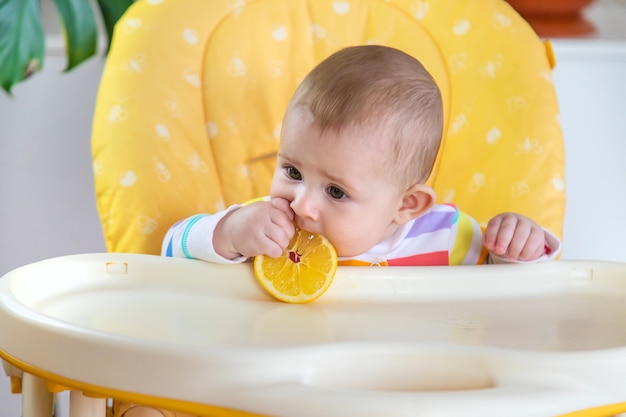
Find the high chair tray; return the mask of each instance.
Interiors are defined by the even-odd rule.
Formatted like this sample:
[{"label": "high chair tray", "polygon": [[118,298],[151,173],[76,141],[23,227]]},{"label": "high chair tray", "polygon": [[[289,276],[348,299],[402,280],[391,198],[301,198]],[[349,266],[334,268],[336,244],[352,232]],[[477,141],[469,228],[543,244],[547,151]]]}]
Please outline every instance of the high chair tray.
[{"label": "high chair tray", "polygon": [[556,261],[540,264],[451,267],[340,267],[329,291],[310,305],[289,305],[274,300],[256,283],[251,264],[223,265],[146,255],[102,253],[53,258],[16,269],[0,279],[0,356],[14,365],[54,381],[83,388],[97,394],[131,398],[166,398],[188,410],[190,405],[210,405],[217,415],[264,415],[292,417],[351,416],[552,416],[626,400],[626,263]]}]

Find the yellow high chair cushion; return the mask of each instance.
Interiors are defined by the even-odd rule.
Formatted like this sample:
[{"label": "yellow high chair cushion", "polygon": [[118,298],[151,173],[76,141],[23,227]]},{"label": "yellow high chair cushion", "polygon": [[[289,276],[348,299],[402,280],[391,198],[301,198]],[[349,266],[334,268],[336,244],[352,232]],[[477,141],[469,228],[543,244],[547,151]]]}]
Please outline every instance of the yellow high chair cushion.
[{"label": "yellow high chair cushion", "polygon": [[483,224],[500,211],[515,211],[529,216],[561,237],[564,211],[564,152],[549,56],[544,45],[524,20],[503,0],[247,0],[141,0],[135,3],[117,25],[97,100],[92,141],[97,201],[108,251],[158,254],[163,236],[172,223],[196,213],[208,213],[269,193],[284,110],[298,83],[314,65],[338,49],[349,45],[375,43],[397,47],[419,58],[435,78],[444,96],[446,132],[436,167],[429,181],[437,191],[440,202],[453,201]]}]

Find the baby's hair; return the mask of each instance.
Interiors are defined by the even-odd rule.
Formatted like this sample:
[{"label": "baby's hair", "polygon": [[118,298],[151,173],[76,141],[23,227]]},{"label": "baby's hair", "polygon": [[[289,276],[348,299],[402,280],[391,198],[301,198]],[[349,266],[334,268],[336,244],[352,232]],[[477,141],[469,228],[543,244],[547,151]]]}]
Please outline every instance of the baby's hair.
[{"label": "baby's hair", "polygon": [[315,67],[300,84],[289,105],[287,112],[304,105],[311,112],[315,124],[322,130],[340,130],[346,126],[386,135],[393,153],[393,159],[390,163],[392,171],[404,187],[426,181],[433,167],[441,141],[443,125],[443,109],[440,91],[430,74],[417,59],[397,49],[375,45],[347,47],[331,55]]}]

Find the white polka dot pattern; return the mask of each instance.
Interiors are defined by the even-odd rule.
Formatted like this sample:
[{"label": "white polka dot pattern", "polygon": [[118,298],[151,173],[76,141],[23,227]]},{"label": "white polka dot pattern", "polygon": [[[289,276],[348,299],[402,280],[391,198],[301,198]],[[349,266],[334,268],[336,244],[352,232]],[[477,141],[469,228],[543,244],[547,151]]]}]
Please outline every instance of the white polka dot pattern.
[{"label": "white polka dot pattern", "polygon": [[443,202],[453,201],[483,224],[497,212],[514,210],[529,215],[561,236],[565,194],[564,153],[556,99],[546,47],[530,28],[503,0],[220,0],[143,0],[134,4],[118,25],[100,87],[93,127],[93,163],[98,205],[109,251],[159,253],[162,236],[171,224],[192,214],[214,211],[268,193],[284,109],[297,84],[316,63],[343,46],[373,42],[397,47],[422,59],[441,87],[445,102],[446,135],[431,182]]}]

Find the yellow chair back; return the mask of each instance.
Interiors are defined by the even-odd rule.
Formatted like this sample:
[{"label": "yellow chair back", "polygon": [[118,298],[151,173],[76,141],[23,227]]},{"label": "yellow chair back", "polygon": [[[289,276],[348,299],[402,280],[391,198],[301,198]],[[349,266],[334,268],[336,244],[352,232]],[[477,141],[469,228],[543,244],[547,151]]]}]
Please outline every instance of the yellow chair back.
[{"label": "yellow chair back", "polygon": [[430,181],[441,202],[453,201],[483,224],[500,211],[514,211],[526,214],[561,237],[565,202],[563,142],[552,75],[553,62],[550,51],[529,26],[504,0],[139,0],[117,25],[99,91],[93,125],[92,147],[97,203],[109,252],[159,253],[163,235],[174,222],[196,213],[209,213],[268,193],[275,161],[284,110],[295,88],[309,70],[328,55],[345,46],[372,43],[394,46],[419,58],[438,82],[444,96],[446,136]]}]

